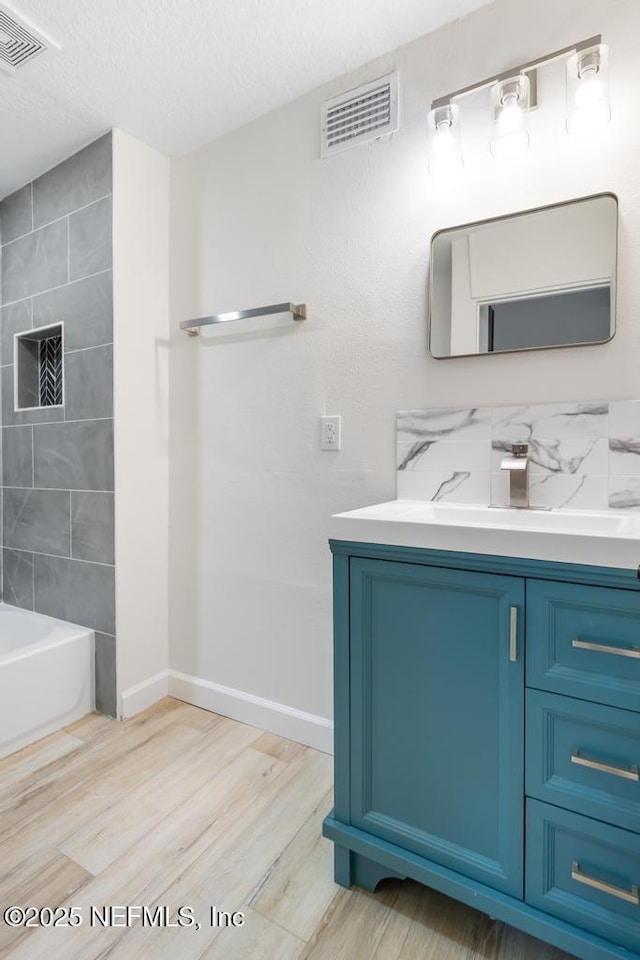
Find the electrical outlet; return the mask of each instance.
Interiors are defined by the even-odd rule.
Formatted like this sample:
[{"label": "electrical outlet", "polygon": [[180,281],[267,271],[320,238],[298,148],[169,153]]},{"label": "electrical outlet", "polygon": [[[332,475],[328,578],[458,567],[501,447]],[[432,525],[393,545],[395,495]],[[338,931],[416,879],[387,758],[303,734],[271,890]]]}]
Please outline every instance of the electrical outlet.
[{"label": "electrical outlet", "polygon": [[320,421],[320,449],[327,451],[339,451],[341,448],[341,415],[334,416],[321,416]]}]

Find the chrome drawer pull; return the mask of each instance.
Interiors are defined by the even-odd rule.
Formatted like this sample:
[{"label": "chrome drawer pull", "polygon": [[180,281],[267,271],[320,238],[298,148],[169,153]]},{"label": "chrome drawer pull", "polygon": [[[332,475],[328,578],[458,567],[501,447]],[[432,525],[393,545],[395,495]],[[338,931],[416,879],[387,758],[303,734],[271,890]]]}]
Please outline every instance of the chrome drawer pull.
[{"label": "chrome drawer pull", "polygon": [[579,865],[577,861],[572,861],[571,878],[576,881],[600,891],[611,895],[617,898],[636,905],[640,904],[640,897],[638,892],[638,888],[634,883],[630,891],[625,890],[601,880],[592,877],[580,871]]},{"label": "chrome drawer pull", "polygon": [[637,765],[632,765],[628,768],[620,767],[615,766],[580,755],[578,751],[574,751],[571,756],[571,762],[575,764],[587,767],[604,773],[611,774],[626,779],[638,782],[640,777]]},{"label": "chrome drawer pull", "polygon": [[577,648],[632,658],[636,659],[640,659],[640,648],[627,648],[611,646],[604,644],[594,643],[580,640],[579,638],[572,638],[572,647]]},{"label": "chrome drawer pull", "polygon": [[509,660],[512,662],[516,662],[518,658],[517,641],[517,624],[518,610],[517,606],[511,606],[510,611],[510,635]]}]

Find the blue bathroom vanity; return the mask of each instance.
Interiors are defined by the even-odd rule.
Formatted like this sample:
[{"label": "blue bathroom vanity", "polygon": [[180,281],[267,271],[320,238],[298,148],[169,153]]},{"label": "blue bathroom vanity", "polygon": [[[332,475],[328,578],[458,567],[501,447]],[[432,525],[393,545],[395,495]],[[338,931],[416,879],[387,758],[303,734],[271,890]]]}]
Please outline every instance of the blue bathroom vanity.
[{"label": "blue bathroom vanity", "polygon": [[628,513],[543,513],[396,501],[333,517],[331,546],[334,560],[335,701],[335,807],[324,823],[324,834],[335,843],[335,881],[372,890],[383,877],[411,877],[586,960],[640,958],[640,516]]}]

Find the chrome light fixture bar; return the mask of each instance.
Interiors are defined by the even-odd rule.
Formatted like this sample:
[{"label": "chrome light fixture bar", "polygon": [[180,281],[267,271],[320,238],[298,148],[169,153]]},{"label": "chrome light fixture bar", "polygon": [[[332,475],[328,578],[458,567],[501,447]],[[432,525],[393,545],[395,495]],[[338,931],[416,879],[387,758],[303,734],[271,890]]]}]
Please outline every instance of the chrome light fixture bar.
[{"label": "chrome light fixture bar", "polygon": [[592,126],[594,121],[606,122],[610,117],[608,92],[608,48],[601,43],[601,35],[595,35],[580,42],[557,50],[447,94],[432,101],[427,124],[430,173],[462,167],[462,155],[460,147],[460,108],[455,101],[485,88],[491,88],[492,130],[490,140],[491,153],[497,157],[510,156],[525,148],[529,141],[526,120],[527,113],[537,106],[537,68],[563,58],[568,58],[567,66],[568,130],[573,133]]}]

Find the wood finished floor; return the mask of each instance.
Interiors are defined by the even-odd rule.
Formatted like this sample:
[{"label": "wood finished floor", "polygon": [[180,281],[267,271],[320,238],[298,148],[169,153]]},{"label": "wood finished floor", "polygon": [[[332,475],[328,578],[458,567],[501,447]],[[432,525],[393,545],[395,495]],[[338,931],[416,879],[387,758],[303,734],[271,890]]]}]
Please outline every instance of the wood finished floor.
[{"label": "wood finished floor", "polygon": [[[384,881],[376,894],[339,888],[332,882],[332,846],[320,836],[322,818],[332,805],[332,761],[327,755],[169,698],[122,725],[95,714],[0,762],[0,906],[76,906],[82,908],[83,925],[75,928],[12,929],[0,920],[0,958],[14,960],[210,960],[484,960],[566,960],[569,956],[414,882]],[[89,926],[89,908],[120,905],[167,906],[174,917],[178,906],[190,906],[202,929],[134,926],[103,928]],[[245,926],[233,930],[209,925],[210,907],[244,913]]]}]

